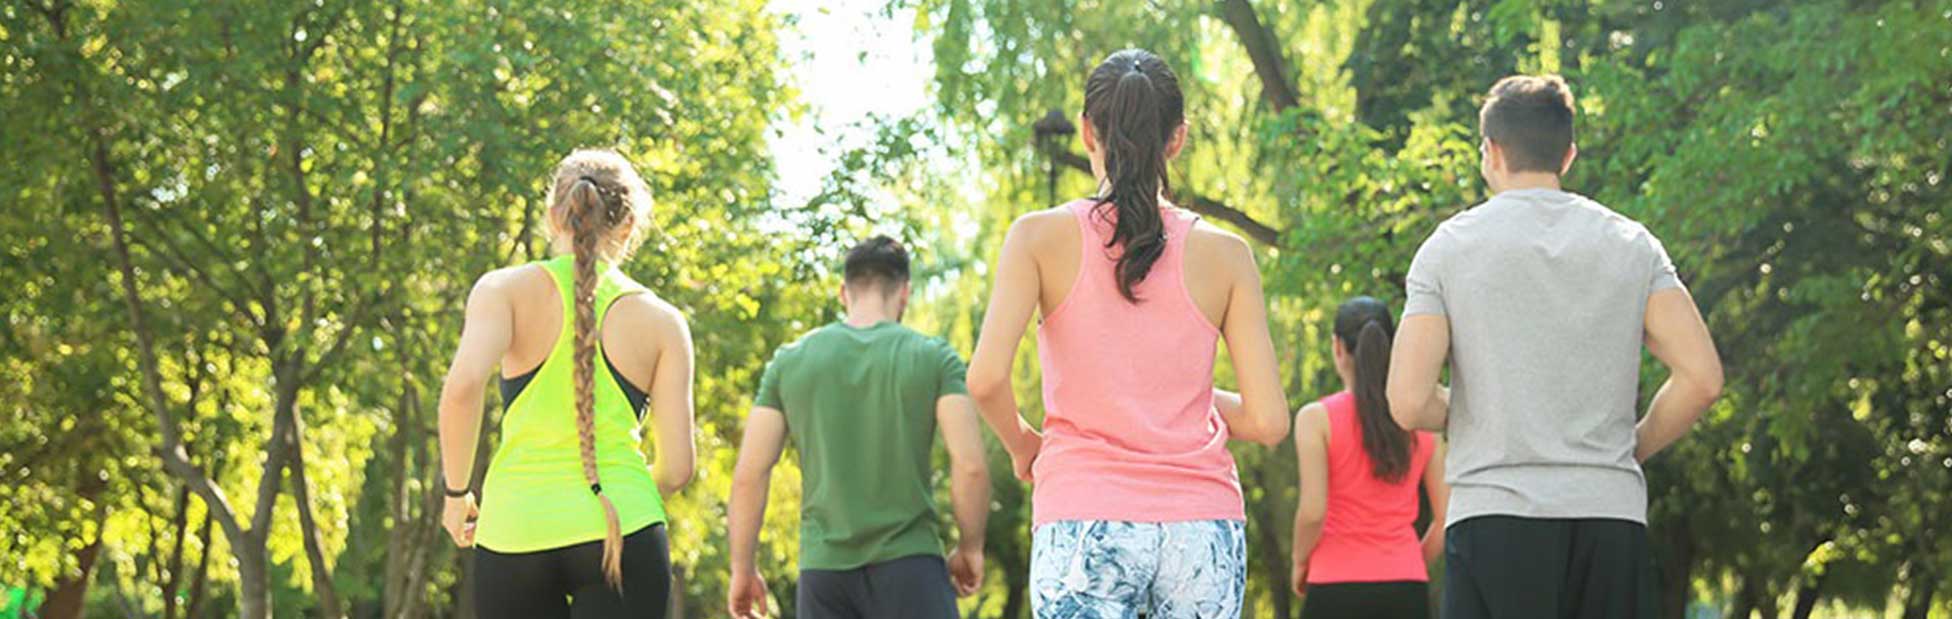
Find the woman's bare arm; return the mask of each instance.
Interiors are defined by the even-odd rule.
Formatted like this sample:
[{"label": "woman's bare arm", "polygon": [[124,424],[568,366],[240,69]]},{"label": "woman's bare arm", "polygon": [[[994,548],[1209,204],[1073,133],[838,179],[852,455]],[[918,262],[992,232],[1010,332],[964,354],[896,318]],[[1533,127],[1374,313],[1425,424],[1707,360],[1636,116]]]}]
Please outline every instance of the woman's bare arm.
[{"label": "woman's bare arm", "polygon": [[980,336],[967,371],[967,386],[983,419],[997,435],[1012,458],[1020,478],[1027,478],[1030,465],[1041,446],[1041,437],[1021,415],[1012,388],[1011,373],[1020,342],[1038,305],[1040,280],[1032,249],[1034,231],[1026,230],[1033,215],[1018,219],[1008,231],[998,260],[989,301]]},{"label": "woman's bare arm", "polygon": [[[504,287],[508,272],[498,271],[485,275],[477,281],[467,300],[463,329],[453,360],[443,382],[439,405],[438,432],[444,482],[447,488],[457,490],[470,488],[483,411],[484,392],[494,369],[510,346],[513,332],[513,309]],[[459,547],[472,546],[475,508],[471,494],[459,497],[449,496],[443,508],[443,525]]]},{"label": "woman's bare arm", "polygon": [[1238,383],[1240,406],[1221,406],[1222,415],[1231,433],[1235,437],[1271,446],[1280,442],[1288,433],[1289,413],[1279,380],[1277,362],[1267,324],[1266,303],[1260,277],[1251,248],[1238,236],[1226,235],[1228,241],[1222,263],[1235,283],[1232,287],[1221,328]]}]

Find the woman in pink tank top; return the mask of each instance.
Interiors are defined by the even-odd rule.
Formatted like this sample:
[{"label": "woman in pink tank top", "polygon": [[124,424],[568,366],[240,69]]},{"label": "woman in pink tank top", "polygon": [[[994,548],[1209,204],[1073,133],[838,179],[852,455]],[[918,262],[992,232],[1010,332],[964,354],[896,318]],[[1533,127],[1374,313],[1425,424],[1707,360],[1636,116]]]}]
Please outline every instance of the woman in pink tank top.
[{"label": "woman in pink tank top", "polygon": [[[1448,494],[1438,440],[1429,433],[1405,431],[1392,419],[1385,395],[1394,325],[1389,308],[1366,295],[1342,303],[1334,320],[1333,358],[1346,389],[1303,408],[1297,415],[1295,431],[1301,490],[1295,525],[1292,584],[1296,593],[1306,593],[1303,619],[1328,618],[1428,619],[1427,567],[1443,551],[1443,525]],[[1413,528],[1419,512],[1419,480],[1434,513],[1421,541]]]},{"label": "woman in pink tank top", "polygon": [[[1199,223],[1196,216],[1169,203],[1166,167],[1186,141],[1183,102],[1176,76],[1157,56],[1139,49],[1112,54],[1090,74],[1085,86],[1082,138],[1100,185],[1096,196],[1024,216],[1011,226],[999,258],[990,304],[968,374],[969,389],[985,419],[1007,447],[1020,478],[1033,483],[1032,609],[1037,617],[1148,617],[1152,619],[1238,617],[1245,578],[1242,494],[1226,441],[1236,437],[1272,445],[1284,438],[1288,422],[1252,250],[1238,237]],[[1034,311],[1044,316],[1037,333],[1045,415],[1041,433],[1020,415],[1010,379],[1013,359]],[[1216,343],[1225,338],[1242,394],[1216,392],[1213,379]]]}]

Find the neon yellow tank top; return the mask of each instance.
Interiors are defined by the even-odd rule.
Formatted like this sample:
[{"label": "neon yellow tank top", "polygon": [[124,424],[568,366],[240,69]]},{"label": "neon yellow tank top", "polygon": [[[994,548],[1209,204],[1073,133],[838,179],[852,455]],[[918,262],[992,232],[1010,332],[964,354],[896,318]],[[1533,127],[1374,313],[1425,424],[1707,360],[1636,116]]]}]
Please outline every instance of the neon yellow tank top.
[{"label": "neon yellow tank top", "polygon": [[[575,417],[573,371],[573,257],[565,256],[538,262],[555,281],[563,307],[562,327],[554,348],[537,369],[533,378],[508,406],[502,422],[501,438],[483,482],[476,543],[491,550],[508,553],[531,552],[602,540],[607,532],[603,509],[583,475]],[[666,514],[642,446],[641,425],[612,373],[600,367],[595,372],[595,449],[602,488],[614,503],[624,535],[666,520]],[[612,302],[624,295],[649,291],[614,267],[602,268],[594,298],[599,329]],[[599,364],[605,358],[599,341],[596,359]]]}]

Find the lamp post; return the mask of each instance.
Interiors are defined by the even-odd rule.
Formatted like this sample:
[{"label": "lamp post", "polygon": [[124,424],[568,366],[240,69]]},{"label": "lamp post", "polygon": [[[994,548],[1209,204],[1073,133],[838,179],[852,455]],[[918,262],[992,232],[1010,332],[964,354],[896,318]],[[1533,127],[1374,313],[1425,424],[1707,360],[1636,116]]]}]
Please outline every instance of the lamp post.
[{"label": "lamp post", "polygon": [[1040,152],[1047,158],[1047,203],[1055,204],[1055,186],[1058,175],[1058,165],[1054,154],[1057,148],[1064,147],[1060,141],[1076,132],[1076,128],[1060,110],[1053,109],[1033,124],[1034,138]]}]

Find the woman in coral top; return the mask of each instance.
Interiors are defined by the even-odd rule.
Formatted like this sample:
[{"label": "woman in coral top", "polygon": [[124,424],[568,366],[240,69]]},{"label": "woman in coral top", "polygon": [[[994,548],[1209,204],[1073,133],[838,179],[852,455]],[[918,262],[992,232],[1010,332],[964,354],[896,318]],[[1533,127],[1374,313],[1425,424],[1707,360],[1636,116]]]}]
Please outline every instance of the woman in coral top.
[{"label": "woman in coral top", "polygon": [[[1333,358],[1346,389],[1303,407],[1296,418],[1295,432],[1301,492],[1296,516],[1292,582],[1295,591],[1306,595],[1303,618],[1428,619],[1427,566],[1443,552],[1443,524],[1448,494],[1439,441],[1430,433],[1405,431],[1392,419],[1385,394],[1394,324],[1388,307],[1366,295],[1342,303],[1334,320]],[[1420,541],[1413,527],[1419,511],[1419,481],[1435,513]]]},{"label": "woman in coral top", "polygon": [[[1231,436],[1272,445],[1286,436],[1288,419],[1267,327],[1262,290],[1252,251],[1239,237],[1205,224],[1170,202],[1165,167],[1185,143],[1184,104],[1175,74],[1157,56],[1139,49],[1114,53],[1091,73],[1085,85],[1082,137],[1100,185],[1095,196],[1026,215],[1012,224],[1001,250],[988,312],[968,373],[968,387],[985,419],[1008,449],[1019,477],[1033,482],[1033,530],[1030,595],[1038,618],[1147,617],[1154,619],[1239,617],[1244,584],[1243,502],[1234,462],[1225,445]],[[1037,331],[1045,414],[1041,434],[1019,414],[1010,379],[1013,359],[1034,311],[1044,316]],[[1224,337],[1242,390],[1239,396],[1214,391],[1215,344]]]}]

